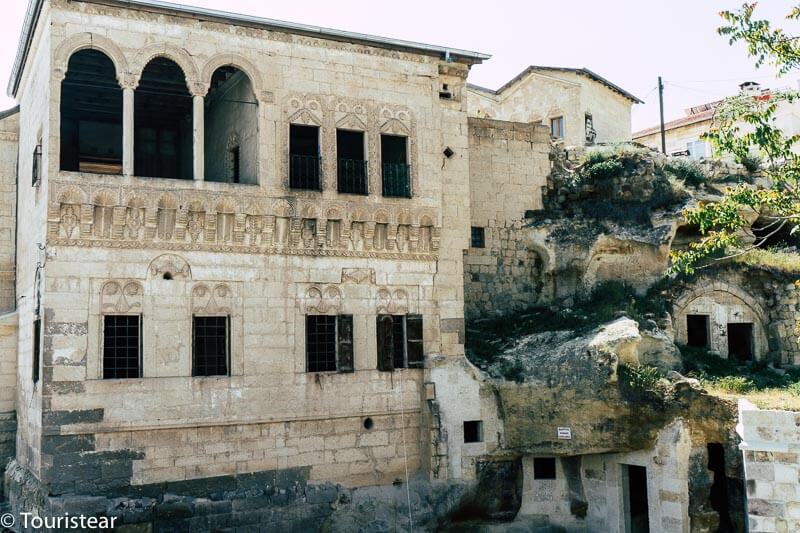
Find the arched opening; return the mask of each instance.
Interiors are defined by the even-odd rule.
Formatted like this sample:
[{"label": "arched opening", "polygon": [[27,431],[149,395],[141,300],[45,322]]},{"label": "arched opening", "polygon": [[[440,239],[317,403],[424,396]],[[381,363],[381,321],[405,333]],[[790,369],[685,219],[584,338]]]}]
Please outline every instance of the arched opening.
[{"label": "arched opening", "polygon": [[147,64],[142,73],[139,85],[135,92],[134,109],[134,173],[139,176],[180,179],[192,179],[193,171],[193,143],[192,98],[187,88],[184,72],[174,61],[163,57],[156,57]]},{"label": "arched opening", "polygon": [[750,229],[755,240],[754,243],[764,248],[778,248],[782,249],[791,248],[800,248],[800,234],[791,232],[796,225],[787,222],[783,223],[779,220],[766,217],[759,217],[752,225]]},{"label": "arched opening", "polygon": [[123,114],[122,91],[117,82],[115,64],[104,53],[94,49],[84,49],[73,54],[70,58],[66,76],[62,83],[60,105],[61,122],[60,127],[60,169],[66,171],[122,174],[122,120]]},{"label": "arched opening", "polygon": [[224,66],[217,69],[212,77],[209,91],[205,99],[205,115],[204,119],[205,137],[205,180],[230,183],[257,184],[258,104],[249,77],[234,66]]}]

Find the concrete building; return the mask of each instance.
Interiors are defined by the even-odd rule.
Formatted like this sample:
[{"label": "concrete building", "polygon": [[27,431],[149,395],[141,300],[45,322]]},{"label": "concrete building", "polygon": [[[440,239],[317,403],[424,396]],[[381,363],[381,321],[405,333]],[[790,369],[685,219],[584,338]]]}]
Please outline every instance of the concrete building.
[{"label": "concrete building", "polygon": [[[685,110],[685,116],[665,123],[666,154],[678,156],[688,156],[694,159],[710,158],[713,154],[712,145],[701,137],[712,129],[716,107],[723,101],[719,100],[695,106]],[[781,129],[786,136],[797,135],[800,131],[800,104],[783,100],[778,102],[775,114],[775,126]],[[654,149],[661,150],[661,141],[660,124],[634,133],[632,137],[634,141]],[[744,82],[739,87],[739,94],[752,96],[757,98],[768,99],[772,91],[768,88],[762,88],[757,82]],[[747,125],[741,124],[742,131],[747,131]]]},{"label": "concrete building", "polygon": [[597,144],[626,142],[631,140],[631,106],[642,101],[620,87],[586,68],[573,68],[530,66],[496,91],[470,84],[466,87],[469,95],[468,112],[473,117],[527,123],[544,123],[549,129],[552,137],[563,140],[566,146],[581,146]]}]

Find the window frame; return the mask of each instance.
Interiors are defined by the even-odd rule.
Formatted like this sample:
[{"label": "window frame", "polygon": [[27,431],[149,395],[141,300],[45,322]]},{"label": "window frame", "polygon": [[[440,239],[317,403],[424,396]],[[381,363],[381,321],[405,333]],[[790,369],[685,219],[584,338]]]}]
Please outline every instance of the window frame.
[{"label": "window frame", "polygon": [[[354,330],[352,314],[305,314],[305,373],[354,373]],[[332,341],[327,341],[333,344],[333,369],[311,369],[310,337],[312,333],[310,326],[312,320],[316,321],[321,318],[329,318],[333,319]]]},{"label": "window frame", "polygon": [[[376,315],[377,367],[378,371],[388,371],[392,372],[397,369],[407,369],[424,368],[424,348],[423,315],[410,313],[402,314],[380,313]],[[409,337],[409,317],[413,321],[419,321],[419,339]],[[403,348],[403,365],[399,367],[395,364],[397,360],[395,350],[399,344]],[[410,347],[418,343],[420,345],[413,350],[419,351],[419,356],[412,361],[409,357]],[[395,336],[399,328],[403,339],[398,340]],[[391,330],[390,338],[386,338],[387,330]],[[386,349],[391,350],[387,355]]]},{"label": "window frame", "polygon": [[[411,140],[409,135],[406,135],[382,132],[379,136],[380,171],[381,197],[388,198],[411,199],[415,194],[413,180],[413,170],[411,164]],[[406,183],[407,194],[387,194],[386,179],[386,164],[403,165],[407,168],[407,185]],[[389,137],[403,139],[404,143],[404,163],[390,163],[385,161],[384,154],[384,137]]]},{"label": "window frame", "polygon": [[[102,342],[100,348],[100,355],[101,379],[105,380],[126,379],[140,379],[144,377],[143,372],[143,339],[144,335],[143,326],[143,315],[139,313],[110,313],[101,315],[101,336]],[[137,363],[138,375],[134,377],[106,377],[106,356],[105,352],[106,348],[106,319],[109,317],[138,317],[138,341],[137,345],[138,357]]]},{"label": "window frame", "polygon": [[[470,247],[472,248],[481,249],[486,248],[485,231],[485,227],[479,226],[471,226]],[[476,230],[479,230],[479,239],[480,240],[476,241]]]},{"label": "window frame", "polygon": [[[287,152],[287,182],[289,190],[304,191],[312,191],[321,192],[324,188],[324,181],[322,159],[322,127],[315,124],[307,124],[291,122],[288,124],[286,154]],[[316,158],[316,187],[296,186],[293,181],[292,168],[292,159],[294,156],[301,157],[312,157]],[[298,153],[293,153],[292,132],[293,127],[298,128],[314,128],[316,131],[316,154],[312,156]]]},{"label": "window frame", "polygon": [[32,160],[31,176],[32,182],[32,187],[37,187],[41,184],[42,162],[42,153],[43,149],[41,141],[38,141],[33,151]]},{"label": "window frame", "polygon": [[[192,314],[192,377],[197,377],[202,378],[209,377],[214,378],[231,376],[231,319],[230,315],[214,315]],[[197,348],[198,347],[197,338],[197,325],[196,318],[225,318],[225,357],[224,355],[226,373],[222,374],[218,373],[212,374],[197,374],[198,363]]]},{"label": "window frame", "polygon": [[[550,119],[550,133],[552,138],[557,139],[565,139],[565,120],[563,114],[558,116],[552,117]],[[556,128],[558,132],[558,135],[556,135]],[[557,128],[554,127],[557,125]]]},{"label": "window frame", "polygon": [[41,347],[42,337],[41,332],[42,318],[39,316],[34,316],[32,336],[33,338],[32,349],[32,381],[34,384],[38,383],[40,379],[41,359]]}]

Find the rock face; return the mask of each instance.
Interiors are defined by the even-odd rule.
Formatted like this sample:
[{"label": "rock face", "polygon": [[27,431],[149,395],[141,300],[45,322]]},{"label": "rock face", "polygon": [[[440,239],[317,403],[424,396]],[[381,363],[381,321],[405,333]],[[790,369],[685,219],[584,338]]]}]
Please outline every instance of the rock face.
[{"label": "rock face", "polygon": [[[507,449],[522,454],[540,454],[575,455],[629,451],[648,448],[655,440],[657,432],[678,416],[690,415],[690,420],[713,421],[706,429],[722,432],[733,425],[735,407],[703,393],[696,383],[676,376],[675,380],[649,390],[638,382],[635,373],[638,365],[659,366],[666,370],[679,363],[679,352],[666,335],[659,330],[641,331],[637,323],[629,318],[621,318],[580,336],[570,331],[546,332],[523,337],[484,368],[491,378],[485,386],[493,389],[505,427],[504,444]],[[558,427],[571,427],[572,440],[557,439]]]}]

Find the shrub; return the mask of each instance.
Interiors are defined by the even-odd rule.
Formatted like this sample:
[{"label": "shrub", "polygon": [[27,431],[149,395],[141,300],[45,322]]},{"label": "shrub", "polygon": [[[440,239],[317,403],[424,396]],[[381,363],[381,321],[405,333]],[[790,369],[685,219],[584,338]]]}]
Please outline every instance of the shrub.
[{"label": "shrub", "polygon": [[619,161],[613,160],[607,160],[594,163],[585,168],[585,174],[589,177],[595,180],[609,179],[620,175],[623,170],[623,165]]},{"label": "shrub", "polygon": [[712,385],[726,392],[737,394],[745,394],[751,391],[756,387],[753,381],[743,376],[725,376],[712,380]]},{"label": "shrub", "polygon": [[664,169],[686,183],[695,187],[708,182],[708,178],[703,172],[700,166],[693,161],[685,159],[675,159],[665,164]]},{"label": "shrub", "polygon": [[654,391],[659,380],[663,377],[663,373],[656,367],[645,365],[619,365],[619,373],[622,383],[632,390],[641,392],[644,391]]},{"label": "shrub", "polygon": [[800,396],[800,382],[796,382],[786,387],[789,392],[789,393],[796,396]]},{"label": "shrub", "polygon": [[756,155],[749,155],[741,158],[740,162],[748,172],[753,173],[757,172],[761,169],[762,161],[760,157]]}]

